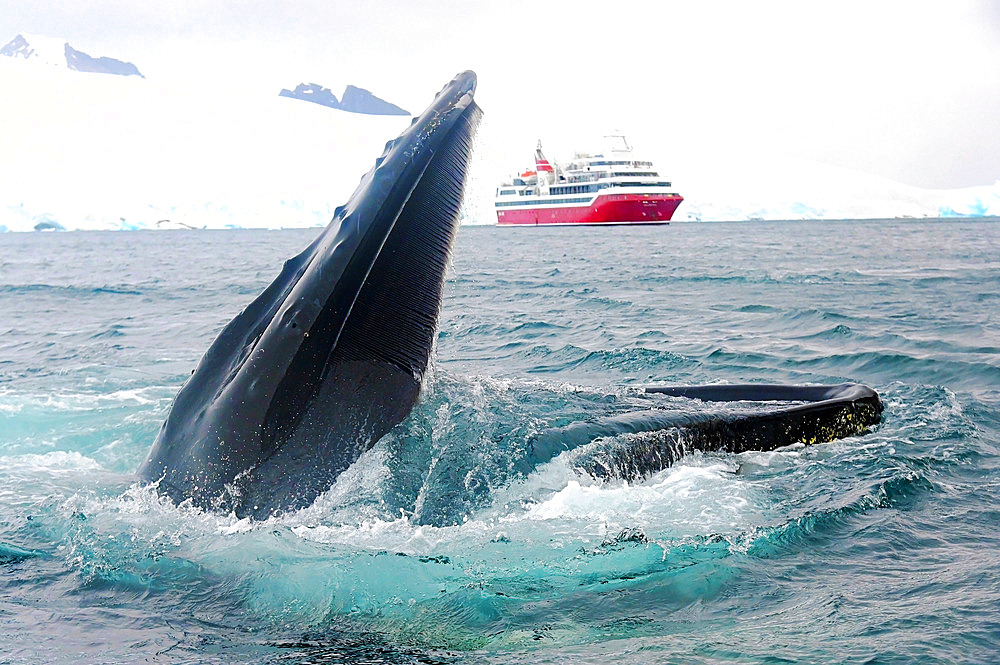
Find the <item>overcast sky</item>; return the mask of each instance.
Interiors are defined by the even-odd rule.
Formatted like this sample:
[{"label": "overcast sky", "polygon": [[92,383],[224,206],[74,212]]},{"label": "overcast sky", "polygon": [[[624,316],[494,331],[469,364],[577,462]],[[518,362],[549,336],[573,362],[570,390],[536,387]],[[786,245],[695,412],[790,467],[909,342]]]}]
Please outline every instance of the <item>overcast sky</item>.
[{"label": "overcast sky", "polygon": [[133,61],[148,78],[218,80],[275,93],[305,80],[320,83],[339,91],[350,82],[417,113],[458,70],[473,69],[480,75],[477,99],[487,114],[484,129],[518,160],[512,171],[528,161],[536,139],[543,138],[555,157],[615,128],[662,152],[717,161],[761,151],[782,153],[866,171],[918,186],[940,188],[988,184],[1000,179],[1000,3],[988,0],[792,2],[767,1],[547,2],[540,0],[507,2],[368,0],[364,2],[243,0],[174,0],[162,3],[131,0],[14,0],[0,8],[0,44],[22,31],[64,38],[81,51]]}]

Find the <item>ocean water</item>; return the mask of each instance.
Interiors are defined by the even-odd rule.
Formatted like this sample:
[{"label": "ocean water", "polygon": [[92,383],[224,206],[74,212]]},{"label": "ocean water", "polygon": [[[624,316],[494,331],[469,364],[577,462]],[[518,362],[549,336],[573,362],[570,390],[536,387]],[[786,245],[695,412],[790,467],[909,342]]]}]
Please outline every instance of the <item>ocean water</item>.
[{"label": "ocean water", "polygon": [[[877,221],[685,224],[653,228],[547,229],[461,228],[448,278],[433,371],[412,416],[354,465],[310,508],[259,523],[173,505],[130,476],[147,452],[177,390],[221,327],[258,293],[316,231],[263,231],[0,234],[0,663],[608,663],[996,663],[1000,652],[1000,223],[980,220]],[[883,422],[861,437],[767,453],[695,454],[642,482],[599,482],[581,472],[567,453],[522,478],[509,465],[533,434],[550,426],[651,406],[642,385],[756,381],[805,383],[859,381],[878,389],[886,405]],[[673,403],[677,409],[718,410],[740,406]]]}]

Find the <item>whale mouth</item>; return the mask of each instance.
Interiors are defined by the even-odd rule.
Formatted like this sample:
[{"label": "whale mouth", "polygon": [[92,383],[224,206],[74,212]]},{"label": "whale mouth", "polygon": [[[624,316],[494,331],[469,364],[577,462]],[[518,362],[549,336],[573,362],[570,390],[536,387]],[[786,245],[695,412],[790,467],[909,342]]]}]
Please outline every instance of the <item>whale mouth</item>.
[{"label": "whale mouth", "polygon": [[467,167],[481,111],[474,101],[476,74],[463,71],[440,91],[430,106],[396,139],[390,142],[347,203],[337,209],[330,224],[303,252],[287,261],[278,277],[220,333],[174,401],[171,411],[139,473],[148,480],[160,480],[163,491],[177,500],[192,499],[197,506],[264,515],[307,505],[347,467],[409,413],[418,396],[433,345],[445,273],[458,224]]},{"label": "whale mouth", "polygon": [[752,410],[720,413],[709,408],[699,412],[679,414],[661,407],[584,421],[544,431],[531,441],[525,456],[516,466],[523,474],[567,451],[580,449],[597,440],[611,441],[610,445],[581,457],[578,464],[581,470],[597,478],[642,479],[669,467],[685,454],[693,451],[731,453],[773,450],[798,443],[815,444],[861,434],[881,421],[883,406],[877,392],[862,384],[817,385],[749,384],[720,384],[695,386],[647,386],[642,390],[646,395],[697,400],[707,403],[753,403]]},{"label": "whale mouth", "polygon": [[[260,518],[308,506],[348,468],[410,414],[418,398],[434,344],[445,274],[457,228],[474,134],[482,114],[473,99],[476,75],[463,71],[441,90],[428,108],[385,151],[332,221],[304,251],[286,262],[277,278],[219,334],[177,397],[139,474],[178,502],[189,500],[196,506]],[[520,459],[511,459],[508,471],[525,475],[562,453],[601,439],[644,433],[583,462],[583,469],[595,477],[636,479],[658,472],[691,450],[739,453],[748,450],[770,450],[797,442],[816,443],[861,433],[879,421],[883,406],[875,392],[865,386],[782,386],[755,384],[730,386],[650,387],[648,394],[720,402],[794,402],[767,411],[710,413],[682,417],[663,408],[599,418],[543,431],[528,441]]]}]

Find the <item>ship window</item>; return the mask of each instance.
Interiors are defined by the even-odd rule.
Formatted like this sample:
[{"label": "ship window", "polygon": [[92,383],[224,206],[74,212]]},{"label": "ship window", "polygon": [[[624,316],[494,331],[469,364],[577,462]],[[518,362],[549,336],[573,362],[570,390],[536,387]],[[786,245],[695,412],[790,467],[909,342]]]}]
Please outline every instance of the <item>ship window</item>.
[{"label": "ship window", "polygon": [[590,197],[574,197],[570,198],[564,198],[538,199],[518,201],[495,202],[495,207],[520,206],[539,205],[546,205],[568,203],[590,203]]},{"label": "ship window", "polygon": [[549,191],[551,195],[572,194],[583,194],[596,191],[602,187],[599,185],[576,185],[555,187],[551,187]]},{"label": "ship window", "polygon": [[672,183],[663,181],[653,182],[642,182],[620,181],[614,183],[610,183],[609,186],[616,187],[670,187]]},{"label": "ship window", "polygon": [[616,177],[636,177],[640,176],[647,177],[656,177],[658,174],[655,172],[614,172],[612,175]]}]

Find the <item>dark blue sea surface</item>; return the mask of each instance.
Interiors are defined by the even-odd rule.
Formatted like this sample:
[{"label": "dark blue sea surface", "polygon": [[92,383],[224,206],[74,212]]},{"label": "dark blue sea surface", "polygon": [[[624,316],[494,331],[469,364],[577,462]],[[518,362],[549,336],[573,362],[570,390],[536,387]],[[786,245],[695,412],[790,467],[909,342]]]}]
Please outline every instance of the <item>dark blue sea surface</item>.
[{"label": "dark blue sea surface", "polygon": [[[447,282],[435,360],[420,402],[410,418],[360,459],[313,507],[258,523],[173,505],[133,479],[177,391],[215,335],[315,235],[314,231],[173,231],[120,233],[0,234],[0,663],[322,663],[326,662],[589,663],[997,663],[1000,651],[1000,223],[980,219],[706,224],[584,229],[461,228]],[[510,465],[532,435],[548,427],[643,408],[656,402],[642,385],[756,382],[827,383],[864,382],[880,391],[886,406],[883,422],[861,437],[767,453],[695,454],[642,482],[600,482],[584,474],[568,452],[523,478]],[[674,407],[696,411],[746,407],[677,402]]]}]

